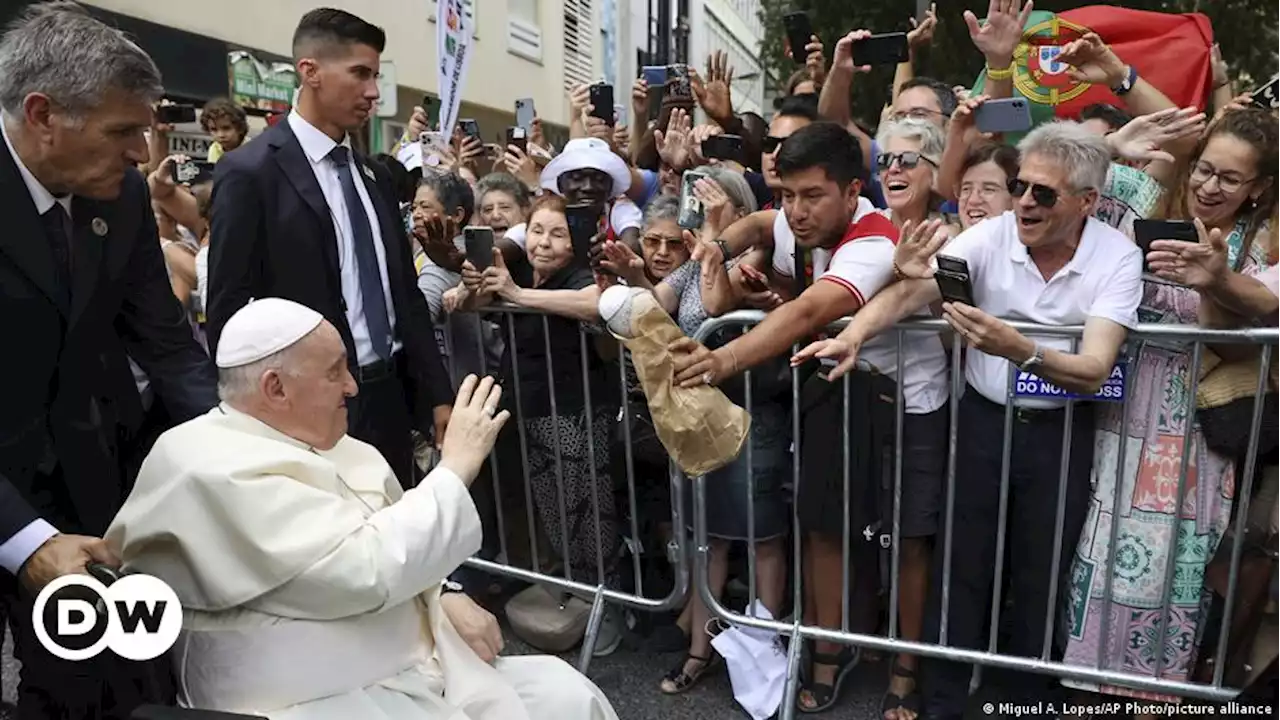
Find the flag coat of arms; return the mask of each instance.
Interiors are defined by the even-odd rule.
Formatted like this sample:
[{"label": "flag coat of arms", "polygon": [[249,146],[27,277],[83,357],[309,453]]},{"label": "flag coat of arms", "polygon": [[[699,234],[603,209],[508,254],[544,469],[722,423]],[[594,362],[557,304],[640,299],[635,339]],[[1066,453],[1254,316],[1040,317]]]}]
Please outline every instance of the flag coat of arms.
[{"label": "flag coat of arms", "polygon": [[[1076,81],[1057,57],[1064,46],[1092,31],[1108,44],[1120,59],[1181,107],[1194,106],[1204,109],[1212,90],[1211,51],[1213,36],[1211,24],[1204,14],[1173,14],[1133,10],[1109,6],[1089,6],[1058,13],[1035,11],[1030,15],[1014,57],[1014,95],[1028,99],[1035,125],[1056,117],[1075,118],[1083,108],[1096,103],[1104,103],[1125,107],[1109,88]],[[980,93],[986,81],[985,69],[973,87],[975,94]]]}]

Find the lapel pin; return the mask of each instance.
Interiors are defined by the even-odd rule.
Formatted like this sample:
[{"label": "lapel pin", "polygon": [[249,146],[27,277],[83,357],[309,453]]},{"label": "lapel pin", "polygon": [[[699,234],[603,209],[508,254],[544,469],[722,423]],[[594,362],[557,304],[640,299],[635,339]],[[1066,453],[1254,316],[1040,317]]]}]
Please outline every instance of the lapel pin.
[{"label": "lapel pin", "polygon": [[91,229],[94,234],[100,237],[105,237],[108,232],[108,224],[101,218],[94,218],[91,222]]},{"label": "lapel pin", "polygon": [[361,165],[361,168],[366,177],[371,181],[376,181],[375,176],[373,172],[369,167],[365,165]]}]

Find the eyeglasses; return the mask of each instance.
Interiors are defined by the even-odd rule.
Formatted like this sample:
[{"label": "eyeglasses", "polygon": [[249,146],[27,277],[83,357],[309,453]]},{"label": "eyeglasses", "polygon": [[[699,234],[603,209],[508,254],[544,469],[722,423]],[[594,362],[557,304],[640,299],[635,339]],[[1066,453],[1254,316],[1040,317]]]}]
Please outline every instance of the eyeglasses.
[{"label": "eyeglasses", "polygon": [[684,248],[685,244],[683,238],[678,236],[667,236],[646,234],[641,237],[643,245],[653,248],[665,247],[670,250],[678,250]]},{"label": "eyeglasses", "polygon": [[765,155],[773,154],[779,147],[786,138],[782,138],[770,135],[764,137],[762,144],[762,150]]},{"label": "eyeglasses", "polygon": [[937,168],[937,164],[929,158],[917,152],[911,151],[897,153],[881,153],[876,160],[877,168],[882,171],[890,169],[895,161],[896,161],[903,170],[910,170],[916,168],[922,160],[931,165]]},{"label": "eyeglasses", "polygon": [[1037,205],[1044,208],[1051,208],[1056,205],[1060,195],[1058,190],[1041,184],[1029,183],[1017,177],[1010,177],[1008,181],[1008,189],[1012,197],[1016,200],[1024,196],[1030,188],[1032,198]]},{"label": "eyeglasses", "polygon": [[891,120],[898,121],[906,119],[928,120],[934,115],[946,117],[946,114],[939,111],[936,111],[926,108],[917,107],[902,111],[897,111],[891,114]]},{"label": "eyeglasses", "polygon": [[1256,180],[1257,176],[1246,179],[1234,174],[1228,174],[1218,170],[1208,163],[1199,161],[1192,169],[1190,176],[1191,181],[1201,184],[1207,184],[1209,180],[1216,177],[1221,191],[1226,194],[1232,194],[1239,190],[1246,184]]}]

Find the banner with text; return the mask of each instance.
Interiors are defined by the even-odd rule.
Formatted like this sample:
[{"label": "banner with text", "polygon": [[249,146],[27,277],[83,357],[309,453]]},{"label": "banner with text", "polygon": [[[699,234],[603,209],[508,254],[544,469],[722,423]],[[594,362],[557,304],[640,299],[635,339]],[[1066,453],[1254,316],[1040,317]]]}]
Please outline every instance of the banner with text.
[{"label": "banner with text", "polygon": [[471,53],[474,33],[473,18],[468,18],[462,6],[464,0],[437,0],[437,18],[438,84],[440,101],[439,130],[447,138],[451,138],[461,102],[462,87]]}]

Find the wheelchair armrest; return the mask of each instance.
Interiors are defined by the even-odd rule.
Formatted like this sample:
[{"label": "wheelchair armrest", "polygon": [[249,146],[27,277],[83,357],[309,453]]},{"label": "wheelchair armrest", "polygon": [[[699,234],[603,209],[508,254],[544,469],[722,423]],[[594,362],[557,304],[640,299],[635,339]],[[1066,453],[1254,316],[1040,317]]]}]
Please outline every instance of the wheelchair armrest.
[{"label": "wheelchair armrest", "polygon": [[144,705],[134,710],[131,716],[131,720],[268,720],[264,716],[240,714],[218,711],[179,708],[154,705]]}]

